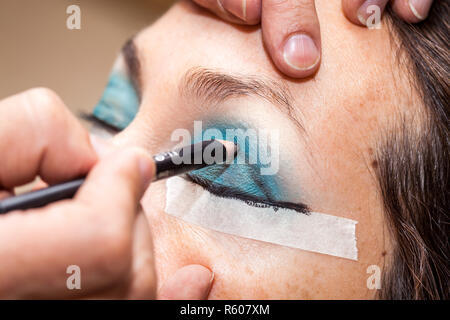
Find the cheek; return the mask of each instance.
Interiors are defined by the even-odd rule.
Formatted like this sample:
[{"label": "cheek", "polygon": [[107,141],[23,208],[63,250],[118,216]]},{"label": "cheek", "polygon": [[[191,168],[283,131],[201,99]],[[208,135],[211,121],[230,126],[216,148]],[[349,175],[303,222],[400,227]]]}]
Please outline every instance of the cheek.
[{"label": "cheek", "polygon": [[[365,294],[365,279],[357,275],[364,275],[357,262],[289,248],[227,235],[191,225],[164,213],[165,197],[164,183],[152,185],[141,202],[149,221],[153,237],[157,275],[159,286],[179,268],[189,264],[201,264],[215,272],[215,280],[209,296],[210,299],[299,299],[360,297]],[[360,283],[364,286],[354,285]]]}]

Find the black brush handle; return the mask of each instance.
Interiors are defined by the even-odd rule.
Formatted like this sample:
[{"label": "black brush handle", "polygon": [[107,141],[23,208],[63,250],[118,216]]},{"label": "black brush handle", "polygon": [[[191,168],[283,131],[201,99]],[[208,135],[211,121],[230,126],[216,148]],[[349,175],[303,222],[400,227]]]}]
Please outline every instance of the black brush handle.
[{"label": "black brush handle", "polygon": [[85,180],[84,178],[75,180],[55,185],[35,191],[26,193],[18,196],[7,198],[1,201],[0,202],[0,215],[14,210],[24,210],[42,207],[53,202],[73,198],[76,193]]},{"label": "black brush handle", "polygon": [[[160,154],[153,157],[156,167],[155,181],[161,180],[166,178],[202,168],[209,165],[220,164],[227,160],[227,149],[223,144],[215,140],[204,141],[184,147],[177,151],[173,151]],[[25,210],[33,208],[39,208],[51,203],[66,199],[72,199],[84,182],[85,178],[78,179],[55,185],[43,189],[4,199],[0,201],[0,214],[4,214],[14,210]],[[204,152],[210,146],[212,162],[207,161],[204,157]],[[234,153],[233,158],[236,157],[238,148],[235,144],[233,149]],[[221,147],[223,152],[216,157],[215,150],[220,150]],[[187,163],[181,161],[188,160]]]}]

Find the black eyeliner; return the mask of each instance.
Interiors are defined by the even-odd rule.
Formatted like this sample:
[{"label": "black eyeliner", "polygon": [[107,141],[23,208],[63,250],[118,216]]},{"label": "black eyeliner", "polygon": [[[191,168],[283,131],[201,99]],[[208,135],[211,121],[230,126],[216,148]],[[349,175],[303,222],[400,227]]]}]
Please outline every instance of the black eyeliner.
[{"label": "black eyeliner", "polygon": [[114,134],[118,134],[121,130],[118,128],[110,124],[90,113],[80,112],[78,115],[79,118],[93,125],[95,125],[103,129],[110,131]]},{"label": "black eyeliner", "polygon": [[234,199],[242,201],[251,206],[258,207],[271,207],[276,211],[279,209],[288,209],[296,211],[303,214],[309,215],[310,210],[306,204],[300,203],[295,203],[280,201],[276,201],[269,199],[263,199],[259,197],[228,187],[216,184],[210,180],[199,177],[192,174],[187,174],[183,177],[187,180],[198,185],[206,190],[211,193],[219,197],[226,198]]}]

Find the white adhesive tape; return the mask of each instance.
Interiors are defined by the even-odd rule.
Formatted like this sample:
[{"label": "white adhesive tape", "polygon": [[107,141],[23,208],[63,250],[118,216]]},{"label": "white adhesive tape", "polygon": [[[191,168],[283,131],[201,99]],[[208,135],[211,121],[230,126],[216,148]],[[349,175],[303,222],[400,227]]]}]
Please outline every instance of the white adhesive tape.
[{"label": "white adhesive tape", "polygon": [[294,248],[350,259],[357,260],[357,252],[355,230],[357,222],[353,220],[321,213],[313,212],[307,215],[293,210],[280,208],[276,211],[270,207],[257,207],[251,206],[242,201],[238,200],[219,197],[210,193],[199,186],[179,177],[175,177],[167,180],[166,206],[165,211],[169,214],[185,221],[199,226],[228,234]]}]

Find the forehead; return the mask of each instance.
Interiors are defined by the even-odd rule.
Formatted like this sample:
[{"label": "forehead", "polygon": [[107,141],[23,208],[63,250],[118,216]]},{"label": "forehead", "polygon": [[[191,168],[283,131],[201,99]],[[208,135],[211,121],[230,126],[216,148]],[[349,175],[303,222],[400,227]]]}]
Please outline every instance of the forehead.
[{"label": "forehead", "polygon": [[[395,68],[387,28],[369,30],[352,25],[346,21],[336,1],[316,1],[320,20],[328,22],[321,25],[323,48],[323,59],[321,68],[313,78],[295,81],[280,74],[273,65],[261,41],[262,35],[259,27],[245,27],[228,24],[200,9],[189,2],[180,2],[156,23],[143,31],[136,37],[142,68],[143,86],[151,92],[156,87],[164,85],[174,87],[188,70],[196,67],[223,70],[231,74],[262,75],[286,85],[299,103],[299,109],[305,117],[317,118],[319,113],[332,111],[338,104],[341,111],[351,110],[351,118],[361,122],[360,116],[369,119],[367,112],[372,116],[374,111],[381,112],[388,108],[391,99],[400,96],[395,94],[394,81]],[[308,106],[303,105],[302,101],[307,101]]]}]

